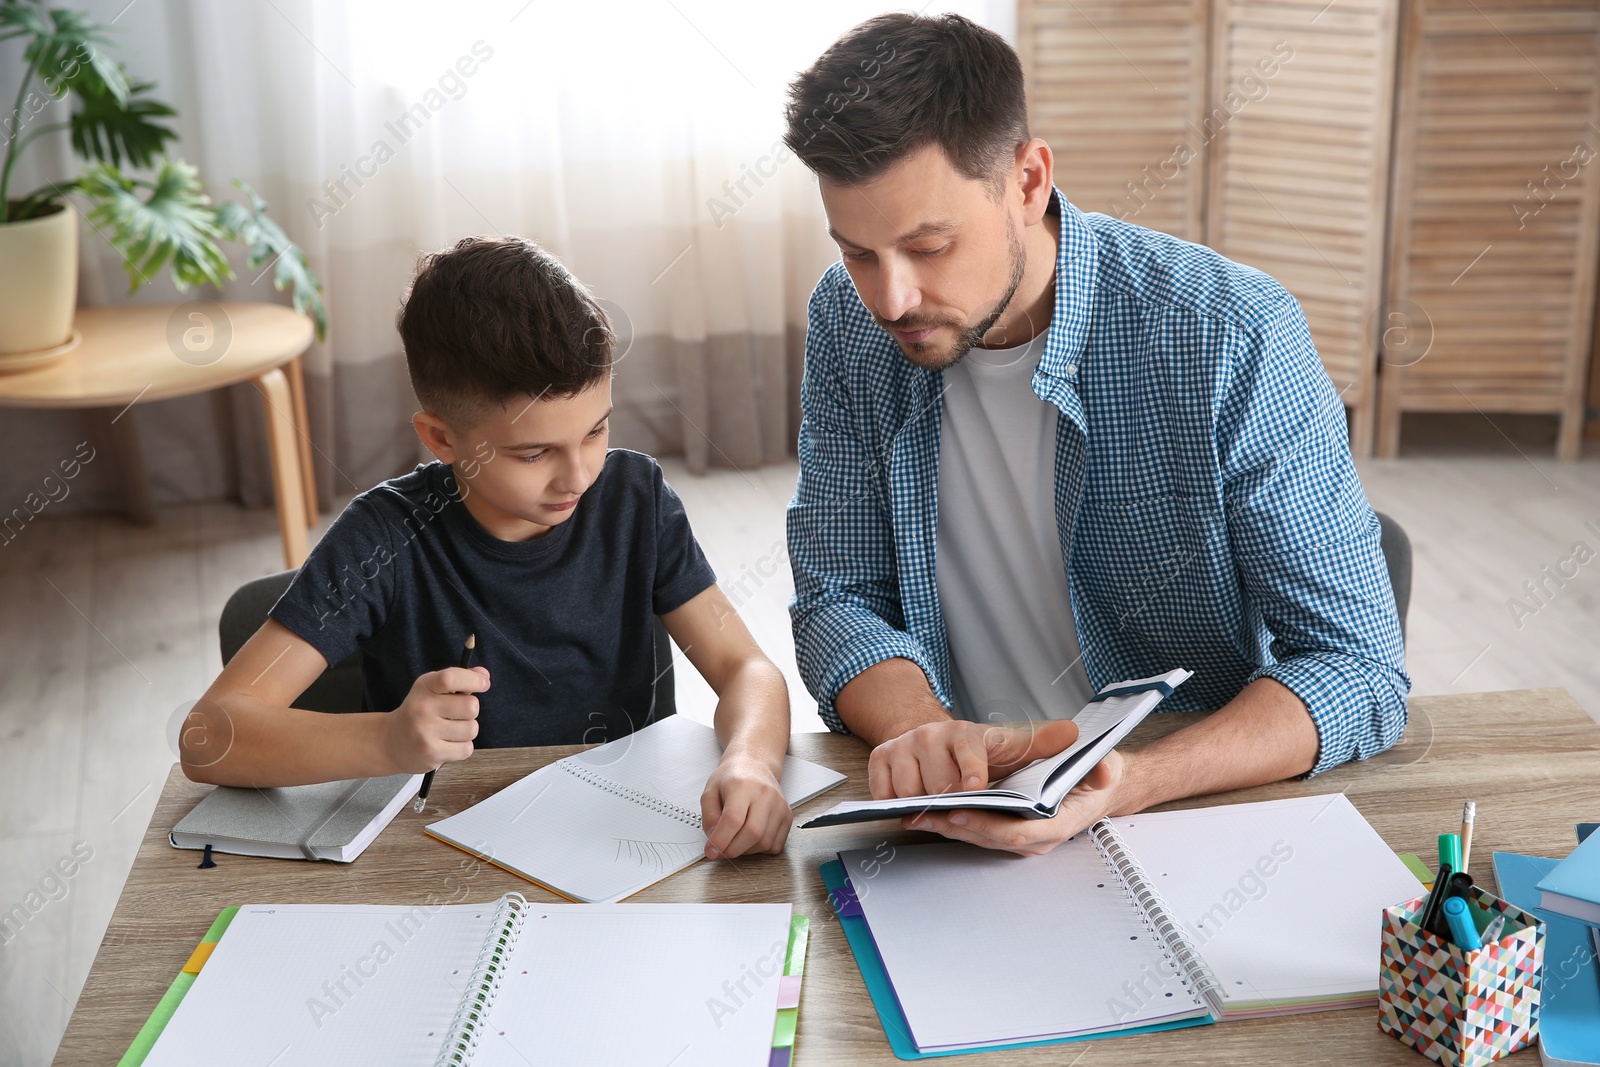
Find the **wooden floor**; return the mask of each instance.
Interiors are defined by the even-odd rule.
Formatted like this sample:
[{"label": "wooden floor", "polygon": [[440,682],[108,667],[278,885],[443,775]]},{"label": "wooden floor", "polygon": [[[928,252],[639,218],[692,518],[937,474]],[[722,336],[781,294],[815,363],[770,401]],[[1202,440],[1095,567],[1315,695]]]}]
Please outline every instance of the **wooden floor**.
[{"label": "wooden floor", "polygon": [[[26,922],[0,934],[0,1067],[48,1063],[98,945],[174,754],[171,727],[220,668],[215,626],[225,599],[242,581],[282,567],[274,513],[211,503],[160,508],[158,526],[141,529],[114,518],[43,515],[0,550],[0,919],[20,906]],[[1408,639],[1410,668],[1418,694],[1564,685],[1593,716],[1600,710],[1600,459],[1565,465],[1550,460],[1552,432],[1542,419],[1410,419],[1402,459],[1360,464],[1371,501],[1404,524],[1415,544],[1416,572]],[[783,535],[783,507],[795,482],[793,465],[693,477],[669,460],[666,468],[731,599],[790,680],[796,730],[822,729],[797,677],[785,606],[792,587]],[[679,707],[708,721],[711,693],[687,667],[679,673]],[[1581,541],[1594,556],[1588,564],[1568,563],[1560,585],[1541,570],[1557,573]],[[65,879],[55,866],[76,849],[93,855]],[[1542,581],[1540,601],[1529,599],[1522,583]],[[1507,602],[1521,596],[1527,610],[1515,614]]]}]

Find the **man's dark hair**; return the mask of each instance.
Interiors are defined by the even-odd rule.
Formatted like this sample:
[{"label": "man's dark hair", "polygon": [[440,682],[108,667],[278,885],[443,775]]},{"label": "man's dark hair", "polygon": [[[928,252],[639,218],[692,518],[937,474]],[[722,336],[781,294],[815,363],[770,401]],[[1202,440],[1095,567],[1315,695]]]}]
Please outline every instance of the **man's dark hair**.
[{"label": "man's dark hair", "polygon": [[458,427],[471,426],[492,408],[523,397],[574,396],[610,374],[614,336],[604,311],[562,263],[530,240],[518,238],[464,238],[452,248],[423,256],[397,320],[413,388],[423,407]]},{"label": "man's dark hair", "polygon": [[908,154],[936,144],[958,172],[968,179],[1000,183],[1002,167],[1028,138],[1024,81],[1018,55],[1002,37],[961,16],[894,13],[877,16],[857,25],[833,44],[790,85],[785,143],[812,171],[827,181],[843,184],[871,181]]}]

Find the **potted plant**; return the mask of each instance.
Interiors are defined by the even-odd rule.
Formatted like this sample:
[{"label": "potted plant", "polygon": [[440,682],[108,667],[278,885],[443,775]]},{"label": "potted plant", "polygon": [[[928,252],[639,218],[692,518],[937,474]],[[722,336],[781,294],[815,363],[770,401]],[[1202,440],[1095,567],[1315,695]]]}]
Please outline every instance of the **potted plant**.
[{"label": "potted plant", "polygon": [[[212,203],[194,167],[163,152],[176,133],[165,123],[177,112],[149,96],[154,84],[130,81],[124,68],[104,52],[107,30],[77,11],[44,8],[43,0],[0,0],[0,41],[23,39],[25,68],[4,128],[5,148],[0,183],[0,370],[32,365],[70,348],[77,276],[77,198],[88,207],[83,217],[124,259],[132,293],[167,267],[180,291],[201,283],[217,286],[235,275],[220,245],[227,240],[245,245],[249,270],[272,263],[275,289],[292,288],[294,308],[313,317],[318,338],[325,337],[326,319],[321,283],[308,267],[303,252],[266,213],[266,203],[244,183],[235,181],[247,201]],[[86,164],[80,175],[16,196],[11,187],[17,159],[36,139],[68,129],[74,151]]]}]

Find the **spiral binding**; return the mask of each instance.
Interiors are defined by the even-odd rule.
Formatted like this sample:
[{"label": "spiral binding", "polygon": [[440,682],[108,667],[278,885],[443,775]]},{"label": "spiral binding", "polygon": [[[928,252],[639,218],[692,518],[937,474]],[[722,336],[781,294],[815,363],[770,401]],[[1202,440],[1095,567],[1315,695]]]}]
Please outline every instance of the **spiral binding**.
[{"label": "spiral binding", "polygon": [[523,914],[529,903],[521,894],[512,892],[500,898],[482,948],[470,972],[466,988],[435,1063],[435,1067],[464,1067],[470,1063],[479,1042],[479,1028],[484,1022],[493,1004],[501,983],[503,970],[520,936]]},{"label": "spiral binding", "polygon": [[1145,925],[1157,938],[1167,959],[1174,964],[1184,985],[1203,998],[1214,1016],[1220,1018],[1223,1010],[1223,988],[1183,927],[1173,916],[1143,868],[1110,822],[1102,818],[1091,827],[1091,836],[1097,849],[1122,884],[1124,891]]},{"label": "spiral binding", "polygon": [[581,780],[686,824],[696,829],[703,829],[703,822],[700,813],[664,801],[645,793],[627,787],[599,773],[584,765],[568,759],[557,760],[557,765]]}]

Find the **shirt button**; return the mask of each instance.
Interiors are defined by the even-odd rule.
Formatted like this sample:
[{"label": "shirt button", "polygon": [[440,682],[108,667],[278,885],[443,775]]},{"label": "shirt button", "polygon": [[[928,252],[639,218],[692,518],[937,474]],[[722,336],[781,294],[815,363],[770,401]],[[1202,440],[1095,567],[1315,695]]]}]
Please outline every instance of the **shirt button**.
[{"label": "shirt button", "polygon": [[1065,365],[1065,372],[1070,376],[1076,374],[1078,370],[1078,364],[1074,363],[1069,363]]}]

